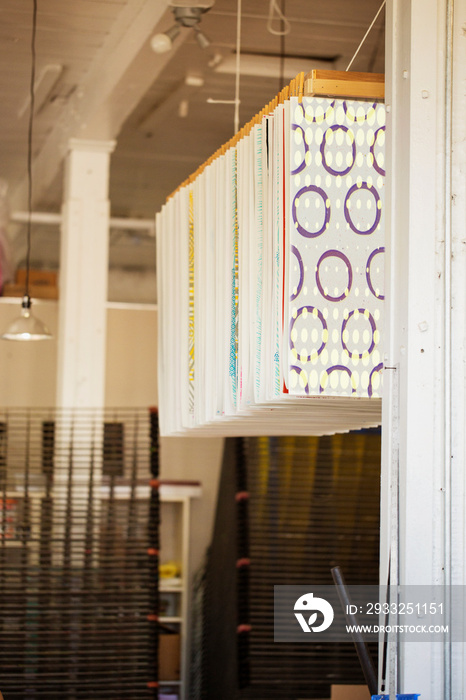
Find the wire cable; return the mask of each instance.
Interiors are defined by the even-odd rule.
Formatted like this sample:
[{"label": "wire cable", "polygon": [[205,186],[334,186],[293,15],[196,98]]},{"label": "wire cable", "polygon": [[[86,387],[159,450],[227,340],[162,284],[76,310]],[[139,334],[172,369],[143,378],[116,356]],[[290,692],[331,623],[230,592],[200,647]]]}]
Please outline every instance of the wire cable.
[{"label": "wire cable", "polygon": [[383,1],[373,20],[365,34],[351,60],[346,69],[348,72],[350,68],[358,54],[366,39],[373,27],[386,3],[386,0]]},{"label": "wire cable", "polygon": [[238,0],[237,7],[237,23],[236,46],[236,59],[235,82],[235,94],[234,129],[234,133],[239,132],[239,117],[240,95],[240,68],[241,46],[241,29],[242,7],[242,0]]},{"label": "wire cable", "polygon": [[286,34],[284,30],[285,28],[285,0],[281,0],[281,6],[282,18],[281,23],[282,31],[280,34],[280,60],[279,79],[278,94],[283,89],[285,80],[284,78],[285,70],[285,40]]},{"label": "wire cable", "polygon": [[34,111],[35,87],[36,51],[35,47],[37,20],[37,0],[33,0],[32,36],[31,39],[31,67],[30,90],[30,109],[28,129],[27,152],[28,190],[28,210],[27,233],[26,273],[25,294],[29,299],[29,278],[31,245],[31,229],[32,207],[32,147],[33,125]]},{"label": "wire cable", "polygon": [[[287,34],[291,31],[291,26],[289,21],[284,14],[278,4],[277,0],[270,0],[269,11],[267,22],[267,30],[272,34],[276,36],[282,36]],[[280,31],[273,28],[273,21],[278,21],[282,22]]]}]

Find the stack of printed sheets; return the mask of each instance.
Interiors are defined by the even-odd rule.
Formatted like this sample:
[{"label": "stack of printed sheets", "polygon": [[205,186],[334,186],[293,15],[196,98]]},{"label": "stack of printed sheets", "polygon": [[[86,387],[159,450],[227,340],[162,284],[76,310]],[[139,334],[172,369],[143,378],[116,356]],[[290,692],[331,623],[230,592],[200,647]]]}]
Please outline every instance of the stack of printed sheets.
[{"label": "stack of printed sheets", "polygon": [[198,432],[204,435],[293,434],[327,434],[380,424],[383,363],[385,113],[384,104],[314,97],[292,97],[248,129],[169,198],[156,219],[159,328],[159,414],[162,435]]}]

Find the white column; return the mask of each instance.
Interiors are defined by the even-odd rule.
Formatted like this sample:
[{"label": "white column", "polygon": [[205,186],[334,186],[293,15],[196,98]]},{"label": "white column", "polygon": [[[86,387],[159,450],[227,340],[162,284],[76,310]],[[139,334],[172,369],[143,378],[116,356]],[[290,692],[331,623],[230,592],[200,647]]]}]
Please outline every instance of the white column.
[{"label": "white column", "polygon": [[[108,198],[109,164],[114,142],[71,139],[65,165],[64,200],[62,211],[62,222],[60,260],[57,380],[57,408],[86,409],[104,409],[107,282],[110,204]],[[73,499],[72,508],[81,516],[73,521],[71,536],[74,546],[68,553],[72,565],[80,565],[85,533],[85,506],[88,498],[90,461],[94,460],[94,488],[100,484],[102,453],[103,422],[96,420],[96,413],[78,412],[57,414],[56,425],[57,462],[54,483],[55,509],[68,508],[68,490],[72,484]],[[55,548],[56,563],[61,565],[66,553],[66,546]],[[100,500],[94,498],[94,518],[98,524]],[[93,549],[94,563],[98,554],[98,533],[96,529]],[[64,525],[56,529],[55,537],[65,538]]]},{"label": "white column", "polygon": [[110,207],[108,197],[109,165],[110,155],[115,145],[113,141],[94,141],[71,139],[66,163],[60,262],[60,292],[57,389],[57,407],[68,407],[101,408],[104,403],[108,241]]},{"label": "white column", "polygon": [[[388,552],[397,553],[391,569],[400,584],[443,585],[465,582],[465,493],[464,482],[465,448],[465,373],[464,354],[466,299],[466,278],[464,110],[465,41],[465,3],[452,0],[389,0],[387,7],[387,177],[389,209],[387,218],[389,267],[383,424],[381,583],[386,583]],[[397,648],[398,692],[420,692],[422,700],[459,700],[466,696],[464,647],[451,649],[446,643],[404,643]],[[390,492],[390,470],[398,469],[399,492]],[[391,526],[396,518],[395,536]],[[389,381],[395,372],[398,381]]]},{"label": "white column", "polygon": [[[466,118],[466,3],[462,0],[453,1],[452,38],[448,61],[451,71],[451,93],[447,92],[447,99],[451,101],[451,121],[448,125],[447,137],[451,142],[451,160],[448,164],[447,195],[449,199],[447,213],[447,225],[451,234],[451,322],[450,363],[451,395],[450,407],[451,425],[451,439],[450,443],[451,467],[449,490],[451,496],[449,502],[450,516],[447,526],[446,538],[450,569],[451,585],[466,587],[466,446],[465,437],[466,415],[466,370],[465,366],[466,340]],[[451,650],[451,699],[456,700],[466,697],[466,644],[454,644]],[[466,633],[466,609],[454,609],[455,620],[462,620],[463,629]]]}]

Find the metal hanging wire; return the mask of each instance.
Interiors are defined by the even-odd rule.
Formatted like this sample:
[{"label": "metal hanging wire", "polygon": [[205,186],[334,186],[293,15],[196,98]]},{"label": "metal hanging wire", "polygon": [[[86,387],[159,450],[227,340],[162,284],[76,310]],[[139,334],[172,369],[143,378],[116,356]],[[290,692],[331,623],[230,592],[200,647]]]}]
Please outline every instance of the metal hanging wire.
[{"label": "metal hanging wire", "polygon": [[352,65],[364,43],[366,39],[373,27],[386,3],[386,0],[383,0],[376,14],[364,36],[356,50],[353,56],[346,69],[346,71],[349,71]]},{"label": "metal hanging wire", "polygon": [[[267,30],[272,34],[276,36],[283,36],[289,33],[291,29],[290,21],[286,17],[284,11],[280,7],[277,0],[270,0],[268,17],[267,22]],[[273,24],[275,22],[280,22],[280,29],[278,30],[274,29]]]}]

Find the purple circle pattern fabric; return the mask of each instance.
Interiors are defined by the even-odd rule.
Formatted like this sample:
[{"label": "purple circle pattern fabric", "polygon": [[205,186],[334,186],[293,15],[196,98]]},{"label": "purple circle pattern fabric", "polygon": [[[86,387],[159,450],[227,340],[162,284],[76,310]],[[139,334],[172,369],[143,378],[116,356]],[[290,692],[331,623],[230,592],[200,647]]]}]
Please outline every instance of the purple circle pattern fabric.
[{"label": "purple circle pattern fabric", "polygon": [[384,104],[305,97],[300,104],[296,97],[291,100],[290,158],[290,207],[288,323],[288,390],[295,395],[380,397],[383,371],[382,338],[383,334],[384,258],[385,109]]}]

